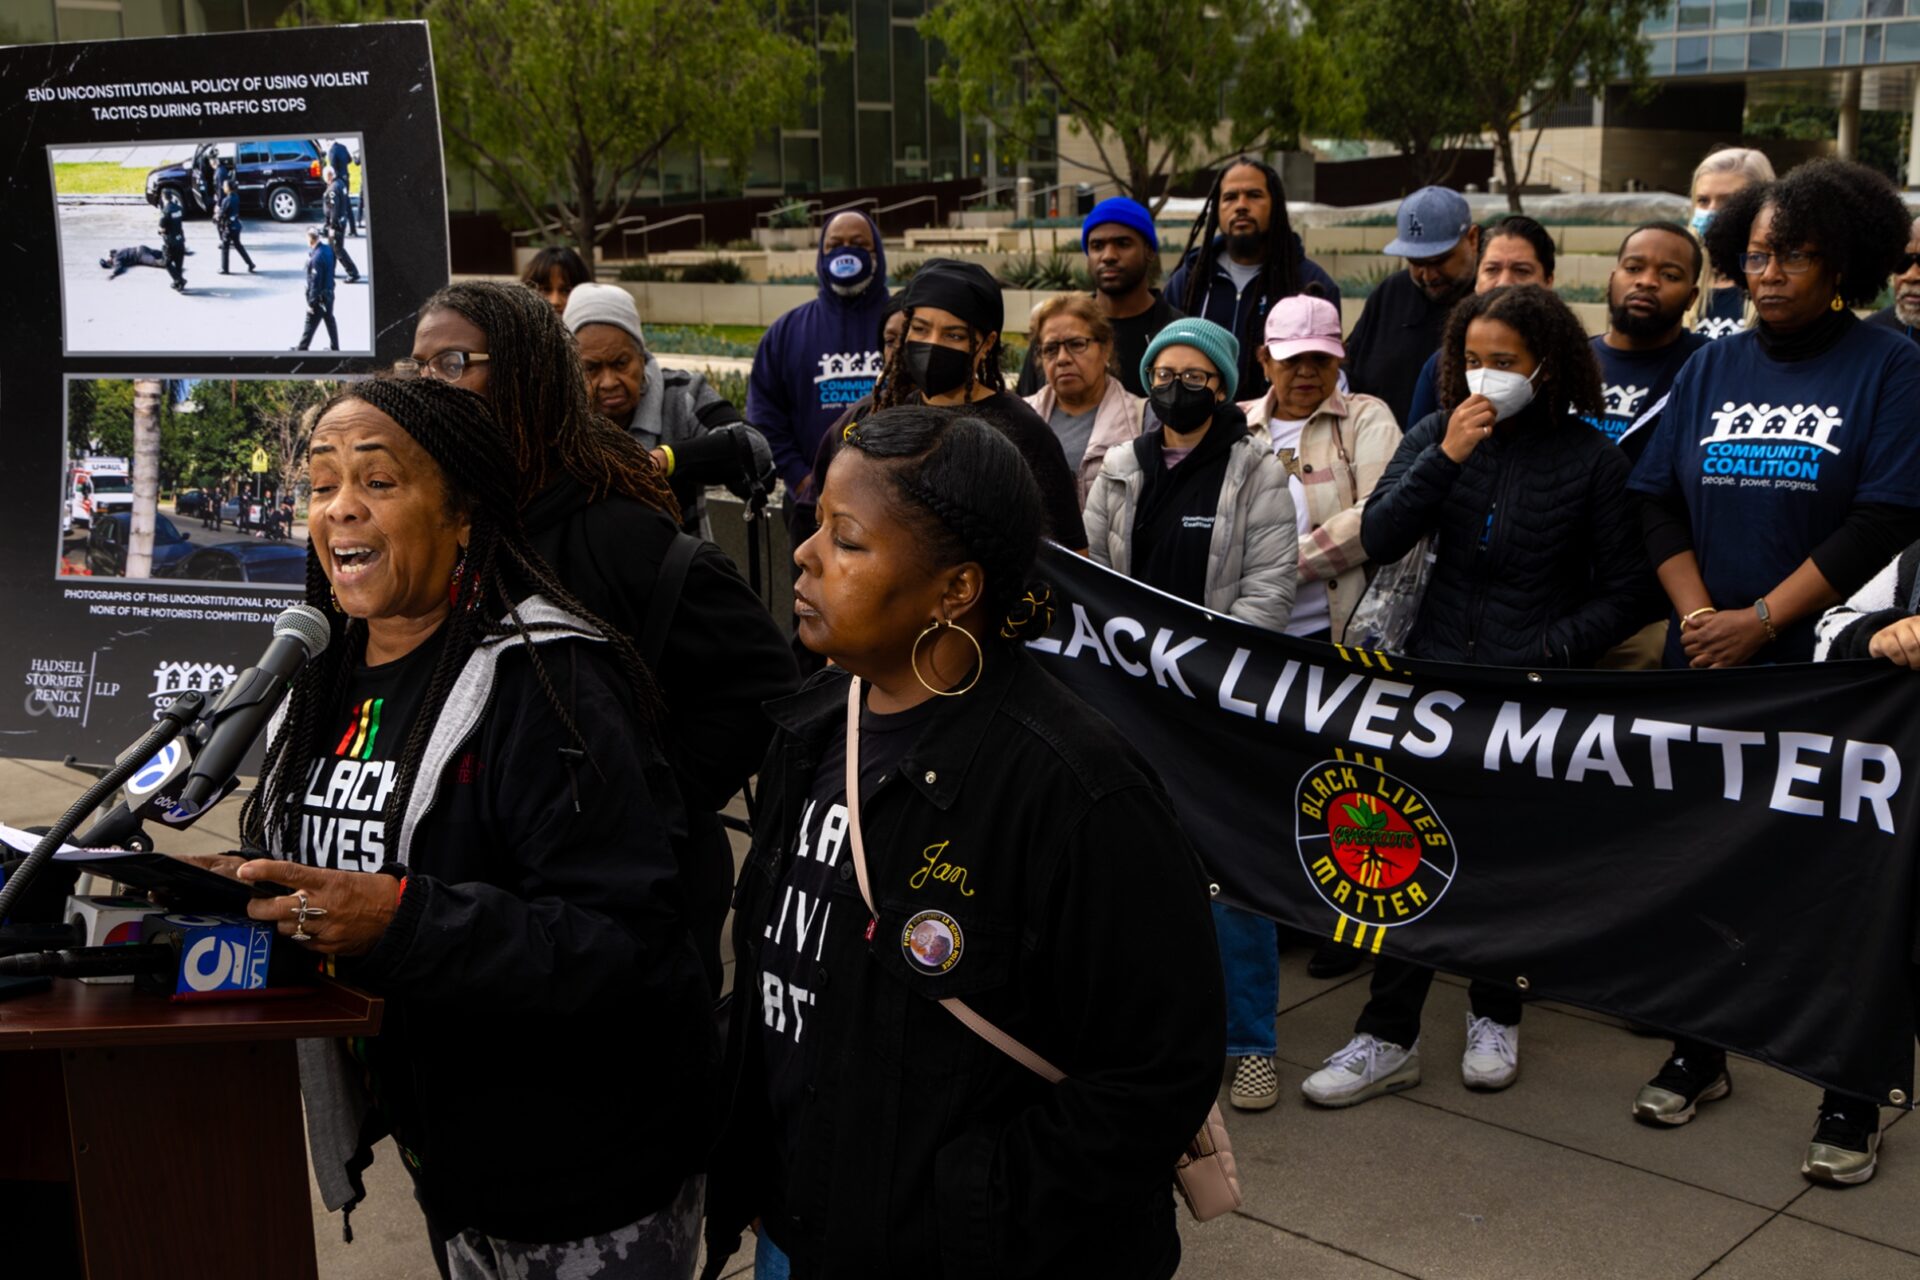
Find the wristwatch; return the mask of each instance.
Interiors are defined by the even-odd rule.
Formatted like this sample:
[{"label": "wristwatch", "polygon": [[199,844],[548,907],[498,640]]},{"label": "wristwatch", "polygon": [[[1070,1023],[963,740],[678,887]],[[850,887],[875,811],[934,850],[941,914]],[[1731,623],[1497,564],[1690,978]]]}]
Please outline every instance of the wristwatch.
[{"label": "wristwatch", "polygon": [[1772,642],[1777,640],[1777,631],[1771,619],[1771,613],[1766,600],[1763,596],[1754,602],[1754,610],[1766,633],[1767,641]]}]

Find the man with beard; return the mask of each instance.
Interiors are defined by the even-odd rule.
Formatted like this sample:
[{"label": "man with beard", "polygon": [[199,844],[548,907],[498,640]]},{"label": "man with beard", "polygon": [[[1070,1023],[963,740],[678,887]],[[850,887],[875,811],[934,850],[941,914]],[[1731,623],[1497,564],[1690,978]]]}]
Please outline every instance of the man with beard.
[{"label": "man with beard", "polygon": [[[1093,303],[1111,323],[1115,335],[1114,356],[1119,365],[1119,381],[1130,394],[1144,399],[1146,392],[1139,375],[1140,363],[1153,336],[1182,313],[1149,285],[1158,265],[1159,242],[1152,214],[1143,204],[1125,197],[1113,197],[1095,206],[1083,221],[1082,244],[1094,284]],[[1037,393],[1045,383],[1035,344],[1030,344],[1016,391],[1023,398]]]},{"label": "man with beard", "polygon": [[1920,325],[1920,218],[1916,218],[1910,229],[1909,240],[1899,273],[1893,279],[1894,300],[1892,305],[1869,316],[1866,322],[1902,331],[1911,339],[1920,342],[1920,333],[1916,333],[1916,327]]},{"label": "man with beard", "polygon": [[1649,440],[1674,378],[1692,354],[1708,340],[1686,329],[1683,317],[1698,295],[1697,283],[1703,263],[1699,242],[1675,222],[1651,221],[1636,227],[1622,242],[1608,285],[1609,328],[1591,342],[1601,370],[1606,412],[1587,420],[1620,446],[1634,462]]},{"label": "man with beard", "polygon": [[1383,254],[1406,258],[1406,270],[1390,276],[1371,292],[1347,343],[1347,377],[1353,391],[1370,394],[1386,402],[1399,422],[1407,424],[1414,388],[1422,367],[1438,348],[1445,322],[1454,305],[1472,291],[1482,235],[1463,196],[1453,190],[1433,185],[1412,193],[1402,202],[1396,216],[1397,237],[1384,247]]},{"label": "man with beard", "polygon": [[1273,167],[1246,155],[1230,161],[1216,176],[1199,217],[1194,221],[1185,252],[1167,282],[1167,298],[1186,316],[1204,318],[1228,330],[1237,341],[1240,354],[1237,384],[1241,398],[1258,399],[1270,389],[1266,374],[1257,357],[1268,311],[1283,298],[1313,292],[1340,308],[1340,289],[1324,270],[1305,256],[1303,242],[1291,227],[1283,182]]}]

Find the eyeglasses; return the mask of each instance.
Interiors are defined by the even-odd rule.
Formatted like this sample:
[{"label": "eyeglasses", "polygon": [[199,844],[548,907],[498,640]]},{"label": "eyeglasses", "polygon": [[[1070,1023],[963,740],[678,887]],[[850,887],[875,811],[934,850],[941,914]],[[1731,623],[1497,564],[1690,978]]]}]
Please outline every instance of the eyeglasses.
[{"label": "eyeglasses", "polygon": [[470,365],[484,363],[490,360],[489,354],[447,350],[439,353],[424,361],[407,358],[396,360],[391,370],[397,377],[408,378],[427,376],[449,382],[458,382]]},{"label": "eyeglasses", "polygon": [[1176,370],[1165,367],[1156,367],[1150,370],[1150,385],[1158,389],[1168,387],[1176,380],[1190,390],[1204,390],[1221,375],[1196,369]]},{"label": "eyeglasses", "polygon": [[1086,337],[1075,337],[1068,339],[1043,343],[1039,349],[1043,361],[1051,362],[1064,350],[1076,358],[1084,354],[1094,343],[1093,339]]},{"label": "eyeglasses", "polygon": [[1812,269],[1814,260],[1820,257],[1820,253],[1796,250],[1777,255],[1765,252],[1745,252],[1740,255],[1740,265],[1743,272],[1749,275],[1759,275],[1765,273],[1771,263],[1777,258],[1782,270],[1788,275],[1801,275]]},{"label": "eyeglasses", "polygon": [[1900,275],[1920,267],[1920,253],[1909,253],[1901,256],[1897,261],[1895,270],[1893,274]]}]

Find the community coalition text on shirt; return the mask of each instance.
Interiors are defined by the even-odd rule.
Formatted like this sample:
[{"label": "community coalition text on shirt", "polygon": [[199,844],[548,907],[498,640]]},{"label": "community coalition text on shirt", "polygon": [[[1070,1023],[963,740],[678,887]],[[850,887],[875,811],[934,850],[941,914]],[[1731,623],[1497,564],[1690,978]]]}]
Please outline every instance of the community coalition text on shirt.
[{"label": "community coalition text on shirt", "polygon": [[1913,935],[1914,760],[1920,756],[1920,681],[1876,663],[1704,672],[1621,673],[1451,666],[1328,646],[1254,629],[1049,548],[1042,569],[1057,593],[1054,628],[1033,646],[1053,673],[1107,715],[1159,771],[1224,900],[1343,942],[1706,1039],[1846,1091],[1900,1103],[1911,1096],[1913,1025],[1907,978]]}]

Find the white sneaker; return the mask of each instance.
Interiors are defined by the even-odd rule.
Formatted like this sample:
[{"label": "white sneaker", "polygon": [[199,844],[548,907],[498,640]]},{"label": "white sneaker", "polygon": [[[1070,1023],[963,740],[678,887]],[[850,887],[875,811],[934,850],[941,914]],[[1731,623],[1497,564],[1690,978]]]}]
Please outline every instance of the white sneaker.
[{"label": "white sneaker", "polygon": [[1369,1034],[1358,1034],[1341,1050],[1326,1060],[1326,1065],[1302,1082],[1302,1092],[1311,1101],[1326,1108],[1351,1106],[1382,1094],[1411,1088],[1420,1082],[1418,1042],[1410,1049],[1382,1041]]},{"label": "white sneaker", "polygon": [[1467,1046],[1461,1064],[1462,1079],[1466,1087],[1483,1090],[1501,1090],[1512,1084],[1518,1075],[1518,1027],[1502,1024],[1490,1018],[1476,1017],[1468,1012]]}]

